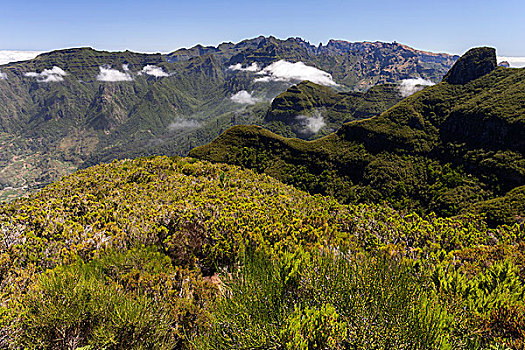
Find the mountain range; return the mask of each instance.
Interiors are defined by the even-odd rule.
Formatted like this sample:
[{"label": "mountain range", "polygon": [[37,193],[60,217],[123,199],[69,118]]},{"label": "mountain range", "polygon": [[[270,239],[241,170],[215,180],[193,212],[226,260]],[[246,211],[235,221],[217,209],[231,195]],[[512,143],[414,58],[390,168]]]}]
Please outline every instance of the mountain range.
[{"label": "mountain range", "polygon": [[[381,112],[402,98],[392,86],[373,91],[389,95],[378,105],[349,101],[360,92],[382,83],[394,84],[407,79],[438,82],[458,57],[419,51],[397,43],[368,42],[354,43],[332,40],[326,45],[314,46],[298,38],[282,40],[271,37],[260,37],[235,44],[225,43],[215,47],[196,46],[189,49],[181,49],[166,55],[98,51],[88,48],[77,48],[44,53],[31,60],[0,66],[0,182],[2,199],[12,198],[53,181],[79,168],[118,158],[155,154],[184,155],[193,147],[207,143],[231,126],[241,124],[267,125],[271,129],[284,135],[312,139],[332,132],[343,122]],[[357,103],[356,113],[345,117],[346,109],[331,113],[307,132],[300,130],[301,125],[308,127],[309,119],[290,118],[290,125],[271,118],[277,114],[278,104],[270,105],[273,98],[304,79],[331,88],[322,90],[334,98],[336,93],[344,93],[346,107]],[[300,112],[307,116],[317,115],[327,109],[321,101]],[[370,91],[365,99],[373,95]]]}]

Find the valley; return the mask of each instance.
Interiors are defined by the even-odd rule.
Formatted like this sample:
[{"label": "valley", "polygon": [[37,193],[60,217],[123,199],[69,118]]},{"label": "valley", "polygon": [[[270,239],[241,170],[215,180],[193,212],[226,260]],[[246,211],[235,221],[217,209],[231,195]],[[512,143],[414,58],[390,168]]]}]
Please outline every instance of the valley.
[{"label": "valley", "polygon": [[[438,82],[458,57],[419,51],[397,43],[352,43],[332,40],[325,46],[314,46],[299,38],[281,40],[271,37],[260,37],[236,43],[224,43],[216,47],[196,46],[190,49],[181,49],[166,55],[98,51],[88,48],[76,48],[43,53],[34,59],[0,66],[4,78],[0,79],[0,130],[7,141],[16,143],[17,147],[2,147],[1,199],[9,199],[47,184],[74,170],[114,159],[155,154],[185,155],[194,147],[208,143],[229,127],[248,124],[265,126],[283,135],[311,139],[333,132],[344,122],[380,113],[402,99],[393,85],[409,78]],[[313,131],[299,132],[297,123],[308,125],[310,119],[296,120],[287,125],[268,117],[276,110],[268,111],[272,100],[292,86],[307,79],[318,86],[328,86],[323,91],[332,98],[336,92],[347,93],[348,98],[328,114],[327,121],[319,119]],[[381,84],[392,84],[376,88],[377,96],[364,98],[372,103],[351,102],[360,92]],[[331,105],[324,106],[325,100],[319,100],[313,109],[307,106],[291,119],[303,114],[322,113]],[[344,116],[349,107],[357,111],[354,117]],[[29,166],[31,171],[25,172],[10,170]],[[38,159],[44,153],[47,161]],[[18,188],[15,194],[11,188]]]}]

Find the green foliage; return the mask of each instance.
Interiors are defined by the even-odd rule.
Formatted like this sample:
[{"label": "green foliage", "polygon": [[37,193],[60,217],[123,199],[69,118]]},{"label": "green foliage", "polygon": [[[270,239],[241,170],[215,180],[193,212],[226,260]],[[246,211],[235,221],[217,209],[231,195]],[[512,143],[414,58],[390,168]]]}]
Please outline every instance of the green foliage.
[{"label": "green foliage", "polygon": [[[418,278],[410,274],[408,266],[394,260],[359,256],[347,256],[340,253],[316,253],[306,258],[303,253],[285,254],[284,260],[274,260],[260,253],[249,252],[244,258],[239,271],[222,277],[225,290],[212,311],[212,325],[207,334],[200,338],[197,348],[216,349],[237,349],[254,348],[277,349],[310,349],[403,348],[418,349],[439,348],[448,344],[448,328],[453,320],[428,296]],[[297,284],[290,284],[286,274],[281,273],[283,266],[290,266],[290,259],[296,259],[305,266],[298,271]]]},{"label": "green foliage", "polygon": [[60,266],[37,277],[26,293],[20,296],[10,312],[15,313],[13,328],[13,343],[18,346],[30,348],[75,348],[85,346],[96,348],[127,349],[142,349],[149,348],[170,349],[184,343],[186,337],[194,334],[196,328],[203,320],[202,299],[206,298],[206,288],[194,273],[172,267],[169,258],[150,249],[135,249],[120,253],[112,253],[86,263],[81,261],[68,265]]},{"label": "green foliage", "polygon": [[91,345],[97,348],[136,349],[150,348],[155,345],[161,348],[171,348],[175,343],[173,331],[168,313],[144,296],[127,293],[114,285],[107,285],[105,280],[95,274],[89,266],[73,265],[43,275],[25,297],[20,300],[22,312],[15,343],[22,347],[37,348],[74,348]]},{"label": "green foliage", "polygon": [[517,349],[525,346],[525,334],[523,326],[525,325],[525,312],[523,302],[525,298],[525,285],[519,275],[519,268],[509,261],[500,261],[493,264],[481,273],[469,278],[451,266],[445,267],[439,266],[434,270],[431,277],[434,288],[442,300],[451,305],[457,302],[458,317],[465,319],[461,331],[465,336],[480,337],[481,343],[486,346],[496,343],[505,344]]},{"label": "green foliage", "polygon": [[482,202],[478,202],[468,209],[473,212],[481,214],[485,217],[487,222],[494,225],[499,224],[510,224],[517,221],[519,222],[523,222],[525,211],[525,186],[520,186],[510,191],[503,196]]},{"label": "green foliage", "polygon": [[[31,196],[0,206],[0,331],[5,345],[21,344],[77,341],[77,345],[102,344],[94,335],[96,331],[121,344],[157,334],[180,348],[190,348],[192,339],[198,336],[212,348],[229,348],[244,344],[248,347],[281,347],[302,332],[316,339],[320,329],[347,329],[347,339],[336,339],[337,346],[365,346],[369,340],[384,348],[404,343],[413,348],[424,348],[424,344],[438,344],[465,347],[466,342],[479,343],[478,334],[484,334],[488,346],[506,338],[506,344],[520,344],[523,304],[519,297],[523,287],[525,253],[523,225],[502,226],[492,230],[478,217],[446,218],[402,212],[380,205],[343,205],[331,197],[313,196],[264,175],[223,164],[213,164],[189,158],[150,157],[101,165],[75,173]],[[468,298],[431,288],[432,266],[454,264],[459,280],[470,281],[475,275],[480,290],[494,284],[494,276],[507,276],[484,294],[471,294],[479,306],[470,308]],[[137,337],[118,338],[127,325],[136,327]],[[73,308],[61,311],[60,295],[67,295]],[[112,318],[118,311],[126,316],[127,323],[112,322]],[[490,266],[500,266],[507,259],[512,267],[494,271]],[[246,246],[259,252],[240,259]],[[314,322],[302,324],[295,322],[300,314]],[[451,172],[443,181],[456,182],[455,172]],[[459,316],[468,307],[472,321]],[[316,320],[334,320],[333,325],[316,324]],[[56,333],[51,324],[60,324],[62,335]],[[92,294],[101,300],[99,304],[87,296]],[[465,340],[454,329],[472,337]],[[500,304],[501,299],[513,300],[511,304]],[[156,318],[162,321],[157,325],[149,321]],[[141,303],[129,305],[135,299]]]},{"label": "green foliage", "polygon": [[340,348],[341,343],[347,336],[347,327],[346,323],[339,320],[340,318],[335,309],[332,305],[327,304],[318,309],[307,307],[303,309],[297,307],[291,315],[287,318],[285,328],[281,331],[284,341],[288,340],[286,343],[286,349],[296,350],[333,349]]}]

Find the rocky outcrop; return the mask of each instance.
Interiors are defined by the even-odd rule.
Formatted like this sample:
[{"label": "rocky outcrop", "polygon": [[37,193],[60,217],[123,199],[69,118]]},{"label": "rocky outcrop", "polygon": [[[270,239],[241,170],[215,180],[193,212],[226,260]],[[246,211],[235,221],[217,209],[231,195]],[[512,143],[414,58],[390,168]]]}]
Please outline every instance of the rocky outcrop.
[{"label": "rocky outcrop", "polygon": [[497,65],[496,52],[494,48],[484,47],[470,49],[459,59],[445,76],[443,80],[451,84],[456,84],[463,85],[471,81],[479,78],[489,73],[495,69]]}]

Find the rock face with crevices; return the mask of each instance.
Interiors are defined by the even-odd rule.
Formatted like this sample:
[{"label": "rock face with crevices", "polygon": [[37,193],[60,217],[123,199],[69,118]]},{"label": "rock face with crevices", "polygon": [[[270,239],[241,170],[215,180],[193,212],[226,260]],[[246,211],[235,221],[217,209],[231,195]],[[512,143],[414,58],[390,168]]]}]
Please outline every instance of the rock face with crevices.
[{"label": "rock face with crevices", "polygon": [[445,76],[443,80],[451,84],[462,85],[479,78],[493,71],[497,66],[496,52],[494,48],[484,47],[474,48],[466,53],[459,59]]}]

